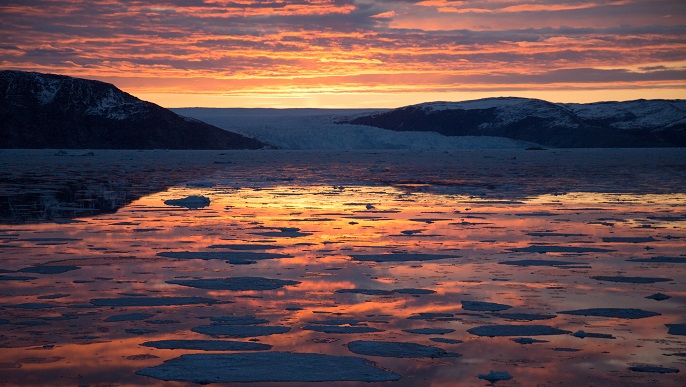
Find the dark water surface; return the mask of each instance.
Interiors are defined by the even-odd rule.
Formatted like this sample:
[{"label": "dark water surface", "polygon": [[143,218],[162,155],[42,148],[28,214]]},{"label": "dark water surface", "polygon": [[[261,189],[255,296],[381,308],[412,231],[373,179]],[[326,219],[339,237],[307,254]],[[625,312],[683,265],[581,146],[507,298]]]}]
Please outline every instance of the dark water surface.
[{"label": "dark water surface", "polygon": [[686,371],[686,182],[686,149],[608,150],[406,152],[156,151],[0,151],[0,381],[9,385],[184,385],[188,382],[251,381],[261,385],[293,385],[310,380],[347,380],[341,386],[364,385],[487,385],[478,375],[501,370],[513,376],[497,386],[564,385],[681,385]]}]

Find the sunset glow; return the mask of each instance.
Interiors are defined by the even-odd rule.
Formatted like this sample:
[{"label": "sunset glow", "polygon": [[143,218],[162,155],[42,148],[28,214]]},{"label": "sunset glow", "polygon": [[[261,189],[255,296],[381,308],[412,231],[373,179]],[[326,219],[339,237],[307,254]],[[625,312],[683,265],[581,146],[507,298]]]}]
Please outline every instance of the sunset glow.
[{"label": "sunset glow", "polygon": [[686,6],[683,1],[667,0],[644,1],[632,0],[571,1],[507,0],[452,1],[448,0],[260,0],[256,1],[184,0],[117,1],[9,0],[0,5],[2,43],[0,47],[0,68],[55,73],[110,82],[133,95],[169,107],[196,106],[235,107],[393,107],[433,100],[461,100],[493,96],[523,96],[565,102],[686,97]]}]

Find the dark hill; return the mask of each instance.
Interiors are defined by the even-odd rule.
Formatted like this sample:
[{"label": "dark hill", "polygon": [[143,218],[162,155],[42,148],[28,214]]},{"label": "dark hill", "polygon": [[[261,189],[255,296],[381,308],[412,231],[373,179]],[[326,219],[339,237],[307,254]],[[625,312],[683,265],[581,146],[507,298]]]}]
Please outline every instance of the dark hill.
[{"label": "dark hill", "polygon": [[134,149],[258,149],[267,146],[257,140],[224,130],[197,120],[185,118],[155,104],[141,100],[107,83],[58,75],[5,70],[0,72],[0,148]]},{"label": "dark hill", "polygon": [[353,118],[349,123],[400,131],[433,131],[449,136],[495,136],[527,141],[553,147],[645,147],[686,146],[686,101],[644,100],[587,104],[556,104],[536,99],[514,98],[489,98],[480,100],[460,102],[437,102],[408,106],[377,114]]}]

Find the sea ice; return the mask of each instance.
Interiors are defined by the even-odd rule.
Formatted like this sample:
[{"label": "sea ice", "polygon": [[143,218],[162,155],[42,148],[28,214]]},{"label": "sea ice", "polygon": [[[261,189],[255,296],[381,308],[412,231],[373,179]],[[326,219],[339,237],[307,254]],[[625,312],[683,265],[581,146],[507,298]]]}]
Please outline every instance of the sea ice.
[{"label": "sea ice", "polygon": [[351,352],[362,355],[402,358],[432,358],[455,357],[461,356],[460,354],[448,352],[438,347],[428,346],[410,342],[371,341],[365,341],[359,340],[348,343],[347,346]]},{"label": "sea ice", "polygon": [[508,372],[502,371],[497,372],[492,370],[487,374],[479,374],[476,376],[480,379],[485,380],[492,384],[499,381],[508,380],[512,379],[512,377]]},{"label": "sea ice", "polygon": [[241,382],[306,382],[351,381],[376,382],[398,380],[401,376],[377,368],[364,358],[348,356],[338,356],[310,353],[264,352],[262,353],[213,354],[188,354],[169,360],[158,366],[143,369],[136,372],[137,374],[152,377],[157,379],[189,382],[201,384]]},{"label": "sea ice", "polygon": [[66,272],[81,269],[77,266],[57,266],[41,265],[39,266],[32,266],[20,269],[18,272],[28,273],[45,274],[60,274]]},{"label": "sea ice", "polygon": [[153,316],[155,314],[147,313],[129,313],[127,314],[115,315],[108,318],[103,321],[107,322],[111,322],[132,321],[137,321],[144,320]]},{"label": "sea ice", "polygon": [[600,281],[618,282],[631,283],[641,283],[645,284],[650,283],[665,282],[674,281],[670,278],[648,277],[637,277],[615,276],[594,276],[590,278]]},{"label": "sea ice", "polygon": [[647,299],[652,299],[657,301],[661,301],[666,300],[671,298],[670,296],[662,293],[657,293],[644,297]]},{"label": "sea ice", "polygon": [[563,314],[602,317],[634,319],[638,319],[661,315],[659,313],[633,308],[588,308],[590,309],[585,309],[565,311],[561,311],[557,313]]},{"label": "sea ice", "polygon": [[462,301],[462,310],[479,311],[493,311],[491,312],[506,310],[511,308],[511,306],[503,304],[487,302],[475,301]]},{"label": "sea ice", "polygon": [[678,373],[680,369],[674,368],[670,368],[657,366],[645,365],[635,366],[629,367],[629,370],[636,372],[661,373]]},{"label": "sea ice", "polygon": [[587,263],[583,262],[562,261],[558,260],[538,260],[527,259],[523,260],[511,260],[507,261],[499,262],[501,264],[517,266],[542,266],[561,267],[565,267],[583,265],[587,265]]},{"label": "sea ice", "polygon": [[580,338],[588,338],[586,337],[593,338],[615,339],[614,335],[608,334],[596,333],[586,332],[582,330],[573,333],[572,336]]},{"label": "sea ice", "polygon": [[222,340],[160,340],[158,341],[150,341],[142,343],[141,345],[161,349],[179,349],[192,350],[215,351],[260,351],[272,349],[271,345],[259,343]]},{"label": "sea ice", "polygon": [[218,278],[208,279],[186,280],[174,280],[166,281],[167,283],[203,289],[220,290],[244,291],[251,290],[269,290],[278,289],[287,286],[296,285],[302,283],[298,281],[275,279],[260,277],[232,277],[230,278]]},{"label": "sea ice", "polygon": [[440,335],[454,332],[455,330],[454,329],[440,328],[418,328],[414,329],[406,329],[402,331],[415,334],[434,335]]},{"label": "sea ice", "polygon": [[686,257],[680,257],[660,256],[646,258],[630,259],[626,261],[633,262],[656,263],[686,263]]},{"label": "sea ice", "polygon": [[541,314],[519,313],[501,313],[497,316],[504,318],[512,320],[532,321],[539,320],[544,320],[551,319],[556,317],[556,315]]},{"label": "sea ice", "polygon": [[490,337],[503,336],[531,336],[554,335],[568,334],[572,332],[548,326],[542,325],[489,325],[485,326],[481,326],[468,329],[467,332],[479,336],[486,336]]},{"label": "sea ice", "polygon": [[383,332],[383,330],[367,326],[361,325],[356,325],[352,326],[346,325],[306,325],[302,329],[334,334],[347,334],[364,333],[379,332]]},{"label": "sea ice", "polygon": [[204,196],[193,195],[184,198],[178,199],[172,199],[164,201],[164,204],[171,206],[184,207],[190,209],[197,209],[206,207],[210,205],[210,199]]},{"label": "sea ice", "polygon": [[248,337],[265,336],[277,334],[282,334],[290,331],[290,327],[280,326],[254,325],[237,325],[215,324],[205,325],[192,328],[192,331],[214,337]]},{"label": "sea ice", "polygon": [[533,245],[523,248],[512,248],[507,250],[514,252],[524,252],[545,254],[548,253],[590,253],[613,252],[617,250],[599,248],[584,247],[568,246],[540,245]]},{"label": "sea ice", "polygon": [[668,333],[668,334],[675,335],[679,335],[686,336],[686,324],[664,324],[669,328]]},{"label": "sea ice", "polygon": [[350,257],[357,261],[386,262],[395,262],[418,261],[425,261],[438,260],[452,258],[460,258],[460,256],[443,254],[432,254],[410,253],[391,253],[387,254],[362,254],[350,255]]},{"label": "sea ice", "polygon": [[224,260],[228,263],[233,264],[252,264],[259,260],[289,258],[293,258],[292,255],[272,253],[260,252],[229,251],[223,252],[200,252],[180,251],[158,252],[157,256],[169,258],[180,259]]},{"label": "sea ice", "polygon": [[203,297],[124,297],[120,298],[110,298],[92,299],[91,303],[97,306],[170,306],[179,305],[202,304],[213,304],[217,302],[217,300]]}]

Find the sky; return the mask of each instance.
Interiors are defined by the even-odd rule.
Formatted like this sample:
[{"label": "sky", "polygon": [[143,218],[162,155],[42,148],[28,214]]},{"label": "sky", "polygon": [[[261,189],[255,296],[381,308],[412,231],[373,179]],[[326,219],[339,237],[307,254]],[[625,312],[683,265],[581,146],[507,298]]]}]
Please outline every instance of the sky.
[{"label": "sky", "polygon": [[457,1],[453,0],[170,0],[133,1],[103,0],[75,1],[51,0],[3,0],[0,4],[0,68],[55,73],[109,82],[132,95],[168,107],[305,107],[342,108],[395,107],[430,101],[457,101],[497,96],[517,96],[543,99],[554,102],[583,102],[663,98],[686,99],[686,0],[584,0],[578,1],[500,0]]}]

